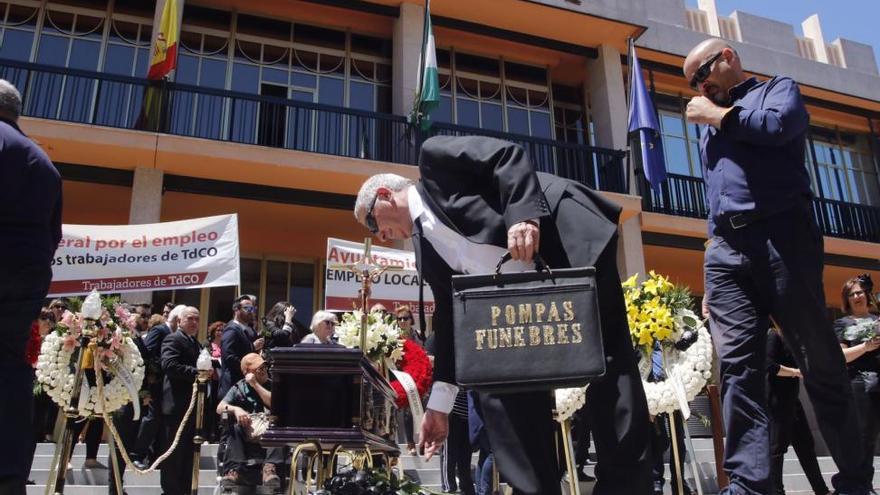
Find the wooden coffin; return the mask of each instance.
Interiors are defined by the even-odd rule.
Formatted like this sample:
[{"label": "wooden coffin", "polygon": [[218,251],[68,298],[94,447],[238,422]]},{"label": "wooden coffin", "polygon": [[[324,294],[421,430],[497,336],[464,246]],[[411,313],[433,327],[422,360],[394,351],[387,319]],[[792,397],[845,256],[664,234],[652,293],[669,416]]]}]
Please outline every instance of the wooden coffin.
[{"label": "wooden coffin", "polygon": [[360,449],[366,446],[376,452],[398,452],[394,439],[396,432],[395,409],[396,394],[387,382],[360,350],[333,345],[301,344],[290,348],[277,348],[272,350],[272,413],[276,418],[262,438],[262,443],[267,446],[287,445],[292,446],[315,439],[328,447],[339,444],[345,448]]}]

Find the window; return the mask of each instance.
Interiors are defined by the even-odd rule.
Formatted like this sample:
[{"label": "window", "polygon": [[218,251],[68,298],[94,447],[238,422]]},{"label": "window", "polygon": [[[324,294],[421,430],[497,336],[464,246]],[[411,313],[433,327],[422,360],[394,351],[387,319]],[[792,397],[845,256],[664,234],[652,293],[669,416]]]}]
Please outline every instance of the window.
[{"label": "window", "polygon": [[434,121],[453,123],[464,126],[551,139],[555,135],[554,123],[551,117],[551,95],[548,72],[546,68],[527,65],[448,50],[438,49],[437,56],[441,99],[439,107],[433,115]]},{"label": "window", "polygon": [[852,203],[876,206],[880,206],[880,184],[868,141],[870,135],[845,132],[811,126],[810,132],[811,136],[806,154],[807,168],[811,177],[814,193],[825,198]]}]

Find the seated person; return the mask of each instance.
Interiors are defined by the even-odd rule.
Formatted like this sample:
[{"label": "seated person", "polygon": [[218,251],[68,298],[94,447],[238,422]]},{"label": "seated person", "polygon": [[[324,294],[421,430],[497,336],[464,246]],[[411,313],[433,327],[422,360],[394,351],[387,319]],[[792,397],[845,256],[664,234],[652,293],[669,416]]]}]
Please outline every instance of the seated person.
[{"label": "seated person", "polygon": [[251,440],[252,424],[250,413],[268,412],[271,402],[271,384],[268,373],[268,366],[259,354],[249,353],[242,358],[241,370],[245,377],[233,385],[218,405],[216,411],[221,415],[226,412],[232,414],[235,420],[234,425],[229,431],[225,453],[224,469],[226,472],[221,481],[221,486],[231,486],[238,485],[243,471],[246,467],[263,462],[262,475],[262,485],[267,488],[280,489],[280,479],[276,472],[276,466],[285,462],[285,448],[281,447],[264,448],[255,440]]}]

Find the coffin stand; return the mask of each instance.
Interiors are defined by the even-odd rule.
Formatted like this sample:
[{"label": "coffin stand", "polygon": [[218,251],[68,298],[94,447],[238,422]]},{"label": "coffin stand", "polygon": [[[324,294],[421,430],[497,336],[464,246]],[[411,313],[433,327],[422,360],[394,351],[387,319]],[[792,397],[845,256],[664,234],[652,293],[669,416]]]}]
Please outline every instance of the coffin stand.
[{"label": "coffin stand", "polygon": [[[389,471],[400,455],[396,443],[395,400],[396,394],[383,376],[363,354],[361,350],[332,345],[302,344],[290,348],[277,348],[272,350],[272,413],[275,418],[260,442],[265,446],[290,446],[293,451],[291,461],[290,494],[307,493],[315,471],[315,489],[320,489],[325,481],[334,475],[336,458],[341,453],[346,453],[356,467],[373,466],[374,461],[383,463]],[[305,488],[296,476],[297,462],[306,462]]]}]

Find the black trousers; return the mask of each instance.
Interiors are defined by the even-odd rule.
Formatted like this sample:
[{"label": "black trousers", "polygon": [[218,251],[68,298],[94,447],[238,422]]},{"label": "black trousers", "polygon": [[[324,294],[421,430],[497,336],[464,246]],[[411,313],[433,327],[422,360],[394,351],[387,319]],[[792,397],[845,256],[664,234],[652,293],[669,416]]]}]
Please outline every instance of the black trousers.
[{"label": "black trousers", "polygon": [[152,400],[150,404],[142,408],[142,416],[131,451],[133,458],[139,461],[144,461],[149,458],[151,462],[164,452],[164,440],[165,434],[163,426],[163,421],[164,417],[161,412],[161,402],[157,399],[161,397],[161,388],[157,393],[154,389],[151,393]]},{"label": "black trousers", "polygon": [[574,417],[572,436],[574,440],[574,454],[576,466],[580,470],[586,465],[589,455],[591,427],[589,417],[585,408],[582,408],[575,412]]},{"label": "black trousers", "polygon": [[858,375],[851,380],[851,384],[858,414],[864,460],[862,466],[863,471],[871,474],[869,479],[873,479],[874,471],[873,463],[875,447],[880,430],[880,392],[867,392],[862,377]]},{"label": "black trousers", "polygon": [[[75,447],[82,432],[87,426],[84,442],[86,445],[86,459],[96,459],[98,454],[99,447],[103,436],[104,426],[103,420],[95,418],[76,423],[71,433],[73,440],[71,445]],[[71,448],[71,457],[75,449]]]},{"label": "black trousers", "polygon": [[30,335],[31,324],[38,316],[51,279],[51,270],[49,266],[25,265],[8,266],[9,261],[17,264],[19,260],[0,260],[4,262],[0,267],[0,312],[3,316],[3,324],[0,331],[0,376],[3,380],[3,399],[0,403],[0,424],[4,430],[3,447],[0,451],[0,489],[6,493],[25,494],[25,482],[29,474],[35,444],[32,422],[34,370],[26,361],[26,348]]},{"label": "black trousers", "polygon": [[[768,397],[770,424],[770,462],[771,495],[784,495],[783,472],[784,456],[790,444],[793,448],[815,495],[825,495],[829,491],[821,472],[816,456],[814,441],[803,407],[797,396],[798,391],[797,383],[793,383],[792,390],[782,389],[774,393],[776,387],[770,386],[770,393]],[[796,382],[796,379],[787,378]]]},{"label": "black trousers", "polygon": [[[195,416],[191,415],[182,433],[177,447],[173,452],[160,466],[160,479],[163,495],[190,495],[193,461],[193,450],[194,424]],[[183,418],[168,415],[163,418],[165,439],[165,445],[170,447],[178,428]]]},{"label": "black trousers", "polygon": [[[113,413],[113,417],[114,425],[122,441],[122,445],[116,444],[117,453],[116,454],[120,472],[121,479],[124,485],[124,476],[126,467],[125,462],[121,453],[121,448],[129,448],[136,439],[140,420],[133,420],[134,410],[131,402],[119,410]],[[107,467],[109,471],[108,480],[108,491],[109,495],[117,495],[114,479],[114,470],[112,457],[108,451]]]},{"label": "black trousers", "polygon": [[765,392],[766,386],[765,357],[766,335],[771,315],[779,325],[786,343],[804,376],[806,389],[814,406],[822,433],[839,470],[831,481],[842,494],[863,494],[870,488],[871,476],[864,468],[863,453],[851,446],[861,444],[856,412],[842,353],[827,317],[822,278],[823,260],[823,238],[815,223],[810,205],[805,201],[803,205],[735,230],[718,221],[720,234],[715,235],[705,253],[705,280],[707,301],[713,322],[711,327],[714,344],[720,360],[722,405],[726,436],[724,467],[732,481],[727,493],[763,495],[770,492],[769,429]]},{"label": "black trousers", "polygon": [[[676,441],[679,454],[679,462],[675,464],[671,440],[670,414],[661,414],[655,417],[653,425],[652,450],[653,458],[653,482],[655,491],[662,491],[665,483],[664,474],[665,470],[664,457],[668,450],[670,470],[670,487],[673,495],[685,495],[678,492],[678,477],[683,471],[686,453],[684,430],[685,426],[680,412],[676,410],[673,415],[676,431]],[[690,493],[690,489],[683,479],[684,494]]]},{"label": "black trousers", "polygon": [[449,414],[449,432],[441,456],[441,465],[442,487],[444,491],[449,492],[460,491],[466,495],[475,495],[475,488],[471,468],[472,449],[470,444],[467,419],[455,414]]}]

